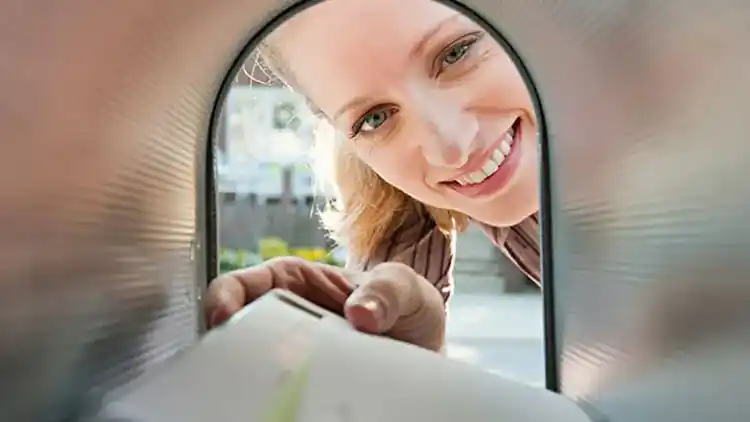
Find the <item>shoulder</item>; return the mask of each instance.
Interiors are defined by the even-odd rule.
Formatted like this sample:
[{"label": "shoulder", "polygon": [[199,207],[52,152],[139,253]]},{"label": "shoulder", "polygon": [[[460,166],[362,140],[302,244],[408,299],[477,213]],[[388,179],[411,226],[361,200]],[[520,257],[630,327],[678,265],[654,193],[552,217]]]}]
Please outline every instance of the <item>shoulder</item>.
[{"label": "shoulder", "polygon": [[506,227],[497,227],[474,221],[490,240],[522,271],[533,280],[538,283],[540,282],[540,232],[538,214],[535,213],[514,226]]},{"label": "shoulder", "polygon": [[347,267],[357,270],[368,270],[381,263],[388,262],[399,262],[407,265],[430,282],[439,290],[446,302],[451,296],[453,282],[452,277],[452,270],[454,262],[455,238],[450,234],[443,233],[433,219],[428,215],[419,215],[406,221],[386,239],[369,257],[350,257],[347,261]]},{"label": "shoulder", "polygon": [[[396,227],[369,256],[359,257],[350,257],[351,266],[363,269],[367,269],[379,263],[389,261],[397,261],[402,262],[416,269],[423,267],[436,260],[442,262],[449,258],[452,254],[455,239],[452,235],[443,233],[428,213],[415,213]],[[427,271],[426,267],[423,271]]]},{"label": "shoulder", "polygon": [[514,226],[506,227],[498,227],[472,220],[472,223],[478,226],[487,237],[498,246],[503,246],[510,240],[519,237],[525,240],[529,245],[534,246],[538,249],[540,232],[539,226],[538,215],[535,213]]}]

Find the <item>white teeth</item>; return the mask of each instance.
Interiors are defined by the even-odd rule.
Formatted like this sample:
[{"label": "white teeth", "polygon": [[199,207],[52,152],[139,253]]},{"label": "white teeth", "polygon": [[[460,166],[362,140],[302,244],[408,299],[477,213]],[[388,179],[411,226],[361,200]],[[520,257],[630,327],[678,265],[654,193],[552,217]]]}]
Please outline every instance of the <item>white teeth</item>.
[{"label": "white teeth", "polygon": [[491,175],[497,170],[498,166],[499,165],[492,160],[488,160],[484,165],[482,168],[482,172],[483,171],[485,175]]},{"label": "white teeth", "polygon": [[500,151],[505,155],[509,154],[511,147],[509,142],[505,140],[500,144],[499,151]]},{"label": "white teeth", "polygon": [[486,177],[485,173],[479,172],[474,172],[469,175],[470,182],[475,183],[479,183],[483,181]]},{"label": "white teeth", "polygon": [[496,164],[501,165],[505,158],[505,154],[509,154],[510,149],[509,147],[507,152],[502,149],[503,148],[497,148],[493,153],[491,158],[492,162],[493,160]]},{"label": "white teeth", "polygon": [[463,176],[455,180],[458,183],[462,186],[477,184],[482,182],[490,176],[494,174],[510,153],[513,145],[513,135],[514,131],[512,128],[506,135],[504,139],[496,150],[491,155],[482,167],[482,169]]}]

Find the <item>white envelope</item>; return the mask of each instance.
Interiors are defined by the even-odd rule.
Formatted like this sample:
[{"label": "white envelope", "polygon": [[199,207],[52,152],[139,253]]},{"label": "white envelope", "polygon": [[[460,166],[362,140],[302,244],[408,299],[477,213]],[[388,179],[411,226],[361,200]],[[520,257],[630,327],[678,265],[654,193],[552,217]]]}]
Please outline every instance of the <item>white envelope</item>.
[{"label": "white envelope", "polygon": [[523,422],[590,422],[588,416],[574,403],[561,395],[508,380],[426,350],[397,341],[356,332],[341,318],[287,292],[274,291],[250,305],[220,328],[209,333],[194,347],[169,362],[160,370],[130,385],[124,393],[108,398],[107,414],[142,422],[234,422],[399,422],[481,422],[496,421]]}]

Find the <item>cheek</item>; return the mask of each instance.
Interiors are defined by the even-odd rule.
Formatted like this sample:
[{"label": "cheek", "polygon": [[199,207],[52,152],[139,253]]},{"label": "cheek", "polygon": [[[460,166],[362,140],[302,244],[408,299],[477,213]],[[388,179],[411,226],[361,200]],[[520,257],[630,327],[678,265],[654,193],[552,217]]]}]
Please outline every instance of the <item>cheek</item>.
[{"label": "cheek", "polygon": [[497,101],[502,101],[504,107],[520,108],[526,110],[531,114],[533,107],[528,89],[518,69],[509,56],[498,46],[499,51],[495,52],[482,69],[482,79],[487,86],[484,93],[489,95]]},{"label": "cheek", "polygon": [[358,157],[387,182],[408,194],[415,195],[425,190],[423,160],[419,157],[400,148],[395,148],[390,144],[386,146],[380,146],[364,145],[364,143],[355,147]]}]

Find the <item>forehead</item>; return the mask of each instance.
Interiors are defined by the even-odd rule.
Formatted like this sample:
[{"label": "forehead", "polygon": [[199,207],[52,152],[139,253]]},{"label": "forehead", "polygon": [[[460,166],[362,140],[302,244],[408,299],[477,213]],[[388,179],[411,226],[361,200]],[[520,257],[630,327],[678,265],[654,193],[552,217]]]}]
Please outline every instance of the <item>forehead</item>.
[{"label": "forehead", "polygon": [[441,22],[455,15],[456,11],[431,0],[327,0],[307,9],[280,26],[273,35],[273,45],[293,73],[295,82],[301,85],[301,89],[328,115],[355,96],[377,94],[367,91],[376,89],[403,76],[410,52],[423,36]]}]

